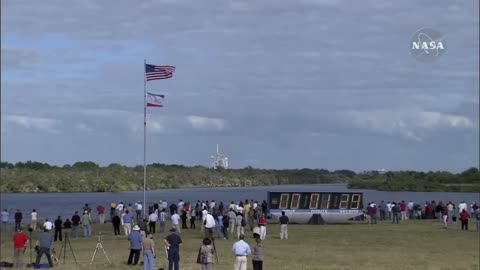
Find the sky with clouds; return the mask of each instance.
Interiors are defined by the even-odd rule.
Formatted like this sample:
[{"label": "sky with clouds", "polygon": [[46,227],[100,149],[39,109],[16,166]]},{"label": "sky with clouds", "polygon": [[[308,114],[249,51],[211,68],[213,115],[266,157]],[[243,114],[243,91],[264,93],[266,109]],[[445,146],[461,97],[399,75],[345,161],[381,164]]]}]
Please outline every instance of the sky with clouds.
[{"label": "sky with clouds", "polygon": [[[308,0],[288,1],[226,0],[196,1],[192,0],[98,1],[9,0],[1,2],[1,117],[1,160],[12,162],[31,160],[60,165],[92,160],[103,166],[113,163],[128,165],[143,165],[143,115],[144,59],[151,64],[177,66],[173,79],[146,82],[148,91],[166,96],[164,108],[147,109],[147,162],[190,165],[208,165],[218,142],[221,151],[228,156],[232,167],[349,169],[359,171],[376,169],[397,170],[446,170],[457,172],[479,164],[479,1],[441,0],[412,1],[366,0]],[[425,64],[410,55],[412,35],[421,27],[431,27],[444,34],[445,52],[437,61]]]}]

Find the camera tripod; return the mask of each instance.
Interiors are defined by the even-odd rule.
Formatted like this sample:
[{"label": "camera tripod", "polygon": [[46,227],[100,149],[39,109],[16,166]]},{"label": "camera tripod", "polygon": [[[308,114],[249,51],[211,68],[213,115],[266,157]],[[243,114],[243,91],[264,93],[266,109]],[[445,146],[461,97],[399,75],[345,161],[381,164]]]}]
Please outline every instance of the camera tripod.
[{"label": "camera tripod", "polygon": [[63,264],[65,264],[66,253],[67,249],[67,241],[69,246],[69,247],[74,259],[75,263],[78,264],[77,260],[76,259],[75,254],[72,248],[71,243],[69,239],[68,234],[69,233],[65,232],[64,241],[61,249],[59,254],[59,258],[61,258],[62,253],[63,255]]},{"label": "camera tripod", "polygon": [[103,253],[105,256],[110,265],[112,264],[101,242],[101,233],[99,233],[97,240],[97,244],[91,260],[90,265],[90,267],[93,263],[97,252],[100,248],[103,252]]}]

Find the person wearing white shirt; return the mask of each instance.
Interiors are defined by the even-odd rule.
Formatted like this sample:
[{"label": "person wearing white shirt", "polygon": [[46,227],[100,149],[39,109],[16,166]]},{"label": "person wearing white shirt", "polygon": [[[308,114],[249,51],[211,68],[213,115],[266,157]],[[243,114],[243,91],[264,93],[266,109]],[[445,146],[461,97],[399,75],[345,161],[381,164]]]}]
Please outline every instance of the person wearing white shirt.
[{"label": "person wearing white shirt", "polygon": [[155,232],[156,223],[158,220],[158,214],[157,216],[156,212],[154,212],[150,214],[148,218],[149,227],[149,231],[154,234]]},{"label": "person wearing white shirt", "polygon": [[247,268],[247,257],[251,252],[251,250],[249,244],[244,241],[244,236],[243,234],[239,236],[239,241],[235,242],[233,246],[232,247],[232,253],[234,254],[235,258],[234,266],[233,270],[246,270]]},{"label": "person wearing white shirt", "polygon": [[216,204],[214,200],[212,200],[209,205],[209,208],[212,210],[215,208]]},{"label": "person wearing white shirt", "polygon": [[123,202],[121,202],[117,205],[116,209],[118,213],[119,216],[123,214],[124,206]]},{"label": "person wearing white shirt", "polygon": [[31,215],[31,219],[30,228],[33,230],[31,231],[35,231],[37,226],[37,214],[36,209],[33,209]]},{"label": "person wearing white shirt", "polygon": [[50,229],[51,231],[53,227],[53,223],[47,219],[46,220],[44,224],[43,223],[43,228],[50,231]]},{"label": "person wearing white shirt", "polygon": [[467,208],[467,203],[466,205],[465,201],[462,201],[458,206],[458,210],[460,214],[463,210],[464,208],[468,213]]},{"label": "person wearing white shirt", "polygon": [[174,213],[171,217],[172,222],[173,226],[179,234],[181,233],[180,226],[179,227],[180,216],[176,213]]},{"label": "person wearing white shirt", "polygon": [[210,214],[207,213],[205,220],[205,237],[212,239],[213,237],[213,232],[216,224],[215,221],[214,217]]},{"label": "person wearing white shirt", "polygon": [[142,203],[140,201],[137,203],[135,203],[136,218],[137,224],[140,221],[141,217],[141,215],[143,207]]},{"label": "person wearing white shirt", "polygon": [[177,212],[181,213],[184,207],[184,203],[183,200],[180,200],[178,204],[177,205],[178,209]]},{"label": "person wearing white shirt", "polygon": [[388,217],[391,221],[393,217],[392,216],[392,208],[393,206],[391,202],[389,201],[386,205],[387,209]]},{"label": "person wearing white shirt", "polygon": [[206,206],[205,206],[202,211],[202,221],[201,230],[203,233],[205,226],[204,222],[205,223],[208,212],[206,208]]}]

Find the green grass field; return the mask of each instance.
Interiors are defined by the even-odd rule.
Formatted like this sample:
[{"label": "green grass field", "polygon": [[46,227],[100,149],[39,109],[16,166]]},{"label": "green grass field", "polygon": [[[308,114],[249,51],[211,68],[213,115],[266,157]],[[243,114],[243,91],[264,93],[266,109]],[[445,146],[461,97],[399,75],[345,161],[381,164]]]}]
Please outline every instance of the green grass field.
[{"label": "green grass field", "polygon": [[[374,225],[359,223],[344,225],[289,225],[289,240],[279,240],[279,224],[269,224],[267,228],[267,238],[264,243],[265,251],[264,269],[386,269],[390,270],[425,269],[479,269],[479,252],[480,234],[475,231],[475,220],[470,220],[470,231],[460,231],[460,225],[451,225],[446,229],[436,220],[421,220],[417,221],[406,221],[399,225],[384,222]],[[135,267],[125,265],[130,250],[125,236],[114,238],[112,224],[104,225],[94,225],[94,233],[102,232],[102,243],[112,263],[111,267],[102,252],[98,253],[91,269],[141,269],[140,265]],[[56,269],[84,269],[88,267],[97,243],[97,237],[88,239],[82,238],[70,240],[79,265],[75,265],[70,249],[67,244],[66,263],[63,263],[63,255],[59,256],[60,264]],[[180,269],[200,269],[200,265],[195,263],[197,252],[202,240],[202,234],[198,230],[184,230],[181,235],[184,242],[181,248]],[[234,240],[218,239],[215,241],[219,260],[214,269],[232,269],[234,257],[230,251]],[[1,241],[0,260],[13,261],[12,241],[12,231],[1,231]],[[166,259],[162,242],[166,234],[157,234],[154,237],[157,252],[156,267],[166,267]],[[55,242],[55,248],[58,254],[62,248],[63,242]],[[30,252],[27,248],[23,262],[28,263],[30,259]],[[250,230],[246,242],[253,243]],[[251,263],[249,258],[249,269],[251,269]],[[46,262],[45,256],[41,262]],[[33,235],[35,239],[38,232]]]}]

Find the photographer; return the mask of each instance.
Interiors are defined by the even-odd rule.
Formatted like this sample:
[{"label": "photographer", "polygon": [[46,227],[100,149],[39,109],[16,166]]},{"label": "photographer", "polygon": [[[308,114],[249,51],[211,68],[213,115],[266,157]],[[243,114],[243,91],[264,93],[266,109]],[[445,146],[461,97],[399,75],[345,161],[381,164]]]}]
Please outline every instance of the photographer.
[{"label": "photographer", "polygon": [[38,268],[42,256],[44,253],[47,257],[48,262],[50,267],[53,267],[53,264],[50,251],[53,245],[53,236],[48,232],[50,231],[46,229],[39,235],[39,239],[37,240],[35,250],[37,250],[36,262],[35,263],[36,268]]}]

